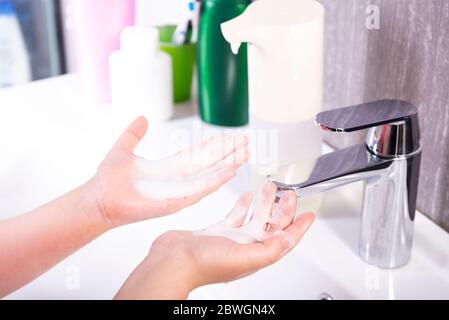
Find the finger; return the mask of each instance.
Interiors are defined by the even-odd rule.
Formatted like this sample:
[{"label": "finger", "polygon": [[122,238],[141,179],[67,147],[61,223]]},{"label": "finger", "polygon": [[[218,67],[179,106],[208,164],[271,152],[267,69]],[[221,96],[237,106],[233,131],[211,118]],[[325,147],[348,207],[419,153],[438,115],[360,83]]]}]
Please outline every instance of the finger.
[{"label": "finger", "polygon": [[222,161],[225,165],[230,166],[237,168],[239,167],[248,161],[249,157],[249,148],[247,144],[241,147],[240,147],[230,154],[223,160]]},{"label": "finger", "polygon": [[207,145],[218,139],[222,139],[225,137],[221,136],[213,136],[215,137],[210,137],[206,139],[200,143],[181,150],[173,155],[171,156],[174,157],[178,156],[187,155],[196,152],[196,151],[204,149]]},{"label": "finger", "polygon": [[250,223],[252,227],[263,228],[265,227],[268,220],[270,218],[276,195],[277,188],[275,184],[271,183],[267,183],[263,188],[262,192],[260,193],[258,201],[255,210],[251,219]]},{"label": "finger", "polygon": [[294,219],[297,206],[297,197],[295,192],[290,191],[283,194],[276,209],[275,215],[269,220],[270,227],[269,232],[281,231],[288,227],[292,223]]},{"label": "finger", "polygon": [[144,117],[140,117],[133,121],[120,137],[114,146],[114,148],[123,150],[128,153],[132,154],[139,143],[145,135],[148,129],[148,120]]},{"label": "finger", "polygon": [[[157,202],[157,206],[151,206],[150,210],[154,212],[154,207],[158,208],[156,215],[164,215],[178,211],[186,207],[196,203],[209,194],[214,192],[224,184],[234,177],[240,164],[235,164],[226,166],[223,162],[213,167],[203,171],[201,174],[184,179],[166,180],[171,177],[164,176],[159,180],[152,180],[150,186],[145,181],[146,175],[156,175],[155,170],[158,166],[154,166],[154,161],[149,161],[145,159],[140,159],[136,157],[135,171],[142,184],[137,184],[137,191],[146,198]],[[149,204],[143,201],[138,206],[145,210]],[[156,170],[158,175],[163,173],[163,170]],[[245,153],[247,160],[248,152]]]},{"label": "finger", "polygon": [[210,167],[227,158],[234,153],[246,147],[248,143],[248,139],[245,137],[216,137],[204,145],[192,148],[190,152],[180,154],[183,159],[176,162],[184,164],[187,173],[193,173]]},{"label": "finger", "polygon": [[244,147],[236,151],[223,160],[210,167],[198,171],[193,165],[193,163],[188,164],[187,159],[182,166],[183,170],[179,168],[180,164],[178,163],[176,158],[167,159],[158,161],[150,160],[138,157],[134,157],[134,173],[138,178],[143,179],[145,178],[152,179],[168,180],[175,179],[179,180],[179,178],[188,179],[198,178],[212,175],[221,169],[228,168],[236,170],[247,161],[249,156],[248,151],[248,146],[244,146]]},{"label": "finger", "polygon": [[[249,157],[248,146],[245,146],[229,156],[223,160],[208,168],[202,170],[197,173],[198,176],[208,176],[224,168],[228,168],[231,169],[236,170],[245,163],[247,162]],[[240,155],[236,155],[237,152]]]},{"label": "finger", "polygon": [[236,174],[235,170],[231,170],[227,168],[226,169],[219,171],[208,179],[204,179],[200,181],[195,182],[186,192],[184,196],[177,196],[160,202],[160,215],[165,215],[173,213],[192,205],[195,204],[201,200],[206,196],[216,191],[224,184],[234,177]]},{"label": "finger", "polygon": [[245,220],[252,202],[253,198],[253,194],[249,192],[242,195],[234,207],[231,211],[226,218],[226,222],[230,225],[235,228],[241,227]]},{"label": "finger", "polygon": [[311,213],[307,213],[302,215],[284,231],[277,234],[262,242],[261,242],[240,246],[240,254],[246,256],[246,261],[248,261],[248,272],[254,272],[270,265],[278,261],[295,247],[300,241],[313,223],[315,215]]},{"label": "finger", "polygon": [[242,261],[239,265],[242,274],[251,274],[276,262],[282,257],[283,253],[287,251],[290,245],[288,241],[281,238],[282,237],[277,236],[277,241],[270,241],[269,243],[261,242],[256,242],[248,244],[242,244],[235,247],[233,254],[233,260],[238,261]]},{"label": "finger", "polygon": [[[249,157],[247,147],[241,160],[232,162],[228,161],[225,159],[211,167],[205,169],[198,172],[192,173],[182,172],[181,174],[176,168],[176,164],[164,161],[154,161],[136,157],[134,157],[134,176],[140,179],[156,179],[169,182],[172,181],[180,181],[186,184],[192,181],[198,181],[206,179],[208,180],[213,179],[217,172],[220,172],[226,170],[230,170],[236,173],[237,169],[248,160]],[[194,189],[194,186],[186,185],[186,189],[190,190]],[[232,155],[228,156],[232,158]],[[189,195],[189,192],[185,193]]]},{"label": "finger", "polygon": [[315,219],[315,215],[310,212],[303,214],[293,223],[284,230],[287,235],[292,249],[299,243],[304,235],[309,229],[313,223]]},{"label": "finger", "polygon": [[248,138],[241,136],[230,136],[226,137],[223,137],[217,141],[213,141],[207,145],[204,149],[199,152],[203,154],[204,167],[207,167],[219,161],[224,159],[228,156],[235,152],[235,151],[248,145]]},{"label": "finger", "polygon": [[226,167],[216,171],[216,172],[210,175],[192,181],[192,183],[188,182],[186,183],[190,186],[190,190],[189,194],[194,198],[202,198],[207,195],[219,189],[223,185],[231,179],[235,177],[236,173],[235,169]]}]

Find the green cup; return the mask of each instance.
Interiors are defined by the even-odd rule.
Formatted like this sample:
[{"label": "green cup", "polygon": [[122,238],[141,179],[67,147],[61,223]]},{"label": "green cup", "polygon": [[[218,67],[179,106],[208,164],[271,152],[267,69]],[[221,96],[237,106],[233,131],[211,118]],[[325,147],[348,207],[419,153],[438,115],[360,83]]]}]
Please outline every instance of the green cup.
[{"label": "green cup", "polygon": [[188,102],[191,98],[192,86],[194,69],[196,58],[196,44],[193,43],[180,46],[172,44],[172,38],[177,26],[170,25],[159,27],[160,49],[161,51],[165,52],[171,56],[173,65],[173,82],[174,102],[179,103]]}]

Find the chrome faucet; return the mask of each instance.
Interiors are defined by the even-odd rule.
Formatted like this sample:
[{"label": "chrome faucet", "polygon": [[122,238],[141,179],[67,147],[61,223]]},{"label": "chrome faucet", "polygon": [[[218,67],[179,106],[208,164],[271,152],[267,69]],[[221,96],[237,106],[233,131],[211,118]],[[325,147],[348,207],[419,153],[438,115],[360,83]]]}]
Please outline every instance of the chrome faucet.
[{"label": "chrome faucet", "polygon": [[295,184],[289,184],[273,181],[278,187],[278,199],[285,191],[292,190],[300,197],[318,193],[357,181],[365,181],[359,245],[359,256],[369,264],[388,269],[397,268],[405,265],[410,261],[413,239],[417,192],[421,157],[420,132],[416,107],[407,102],[395,100],[382,100],[350,107],[323,112],[316,117],[316,123],[324,130],[335,132],[351,132],[369,128],[365,143],[321,156],[316,162],[314,168],[306,181]]}]

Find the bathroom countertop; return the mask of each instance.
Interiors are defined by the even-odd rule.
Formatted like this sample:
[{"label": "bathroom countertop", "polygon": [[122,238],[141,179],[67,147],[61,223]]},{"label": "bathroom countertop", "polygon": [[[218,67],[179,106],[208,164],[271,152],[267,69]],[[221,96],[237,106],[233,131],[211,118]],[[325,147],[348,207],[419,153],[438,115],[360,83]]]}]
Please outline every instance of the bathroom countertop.
[{"label": "bathroom countertop", "polygon": [[[334,191],[324,193],[323,207],[314,226],[296,249],[282,261],[248,278],[227,284],[208,286],[193,292],[191,299],[232,299],[315,299],[322,293],[327,293],[338,299],[350,298],[365,299],[414,299],[449,298],[449,235],[423,215],[417,212],[412,262],[405,267],[395,270],[380,270],[363,263],[357,255],[358,225],[362,191],[361,184],[356,184]],[[90,104],[82,100],[76,75],[68,75],[18,87],[0,90],[0,193],[0,220],[22,213],[50,200],[79,185],[91,177],[122,129],[118,126],[110,107]],[[233,181],[198,204],[172,216],[131,225],[107,233],[65,260],[38,279],[11,295],[6,299],[110,299],[147,252],[153,240],[165,230],[178,229],[196,230],[221,220],[241,193],[250,189],[250,169],[244,166]],[[192,104],[177,108],[177,119],[162,125],[151,125],[149,133],[138,149],[138,155],[156,157],[171,151],[170,142],[175,140],[176,132],[193,132],[201,125]]]}]

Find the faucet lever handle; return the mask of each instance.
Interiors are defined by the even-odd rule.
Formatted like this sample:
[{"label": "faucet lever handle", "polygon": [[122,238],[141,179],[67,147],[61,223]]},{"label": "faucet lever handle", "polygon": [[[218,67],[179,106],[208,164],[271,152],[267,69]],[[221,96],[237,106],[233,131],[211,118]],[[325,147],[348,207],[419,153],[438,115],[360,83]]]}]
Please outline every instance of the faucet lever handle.
[{"label": "faucet lever handle", "polygon": [[380,100],[353,106],[331,110],[323,112],[317,115],[316,122],[321,128],[327,131],[340,132],[351,132],[370,128],[406,120],[417,115],[417,108],[408,102],[397,100]]},{"label": "faucet lever handle", "polygon": [[397,100],[379,100],[354,106],[326,111],[317,115],[316,122],[322,129],[335,132],[351,132],[370,128],[366,142],[369,150],[374,155],[385,158],[395,158],[410,155],[416,152],[420,151],[420,134],[417,108],[408,102]]}]

